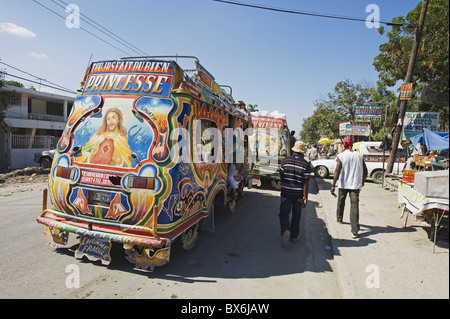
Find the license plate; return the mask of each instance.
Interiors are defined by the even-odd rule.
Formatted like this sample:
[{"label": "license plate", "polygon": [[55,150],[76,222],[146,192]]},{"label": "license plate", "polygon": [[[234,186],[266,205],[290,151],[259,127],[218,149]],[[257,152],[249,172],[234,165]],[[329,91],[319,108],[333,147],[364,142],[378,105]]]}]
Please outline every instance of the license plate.
[{"label": "license plate", "polygon": [[99,205],[103,206],[108,207],[110,206],[111,198],[111,193],[93,191],[89,191],[89,204],[95,205]]},{"label": "license plate", "polygon": [[94,238],[89,236],[81,236],[80,240],[80,244],[78,248],[75,252],[75,258],[80,259],[84,256],[88,258],[89,260],[94,261],[101,260],[103,265],[109,265],[111,259],[110,254],[111,246],[111,242],[110,240]]}]

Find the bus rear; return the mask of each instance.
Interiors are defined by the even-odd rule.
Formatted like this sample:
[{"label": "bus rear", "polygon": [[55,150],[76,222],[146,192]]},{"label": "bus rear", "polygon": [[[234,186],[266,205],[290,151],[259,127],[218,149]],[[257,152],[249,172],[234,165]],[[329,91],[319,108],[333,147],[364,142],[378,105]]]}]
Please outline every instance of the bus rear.
[{"label": "bus rear", "polygon": [[[38,222],[45,225],[45,236],[56,247],[65,246],[70,232],[80,236],[80,243],[74,257],[99,260],[104,264],[109,264],[112,243],[123,245],[127,259],[139,268],[145,269],[163,265],[169,261],[171,242],[180,237],[184,248],[191,248],[197,237],[200,224],[213,215],[214,206],[218,203],[225,205],[227,200],[226,192],[227,164],[219,160],[207,164],[196,151],[205,148],[204,129],[215,128],[215,132],[220,132],[232,122],[237,126],[248,126],[249,119],[247,115],[232,104],[233,100],[215,83],[213,78],[197,63],[197,72],[189,78],[175,61],[143,58],[116,60],[91,63],[82,82],[82,92],[75,100],[64,131],[58,143],[49,178],[49,188],[50,206],[44,201],[42,214],[37,218]],[[215,147],[216,153],[221,147],[218,143]],[[216,137],[214,143],[223,140]]]}]

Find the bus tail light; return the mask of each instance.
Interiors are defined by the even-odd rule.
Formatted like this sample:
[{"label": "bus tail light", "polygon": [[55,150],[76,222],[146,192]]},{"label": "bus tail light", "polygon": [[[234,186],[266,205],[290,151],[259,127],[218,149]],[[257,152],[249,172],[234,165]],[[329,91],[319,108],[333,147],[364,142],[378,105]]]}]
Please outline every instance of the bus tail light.
[{"label": "bus tail light", "polygon": [[129,176],[127,180],[127,187],[130,188],[135,188],[150,189],[154,189],[155,185],[155,181],[154,177],[149,177],[133,176]]},{"label": "bus tail light", "polygon": [[75,178],[76,174],[76,169],[59,166],[58,166],[56,170],[56,176],[59,177],[72,180]]}]

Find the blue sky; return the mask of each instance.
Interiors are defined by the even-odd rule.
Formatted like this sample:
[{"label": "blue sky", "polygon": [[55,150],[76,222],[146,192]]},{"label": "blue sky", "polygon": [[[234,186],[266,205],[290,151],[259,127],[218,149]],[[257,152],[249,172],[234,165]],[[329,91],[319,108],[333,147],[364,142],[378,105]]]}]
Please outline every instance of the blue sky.
[{"label": "blue sky", "polygon": [[[131,0],[127,1],[99,0],[0,0],[0,61],[39,77],[73,90],[78,88],[91,56],[94,61],[140,55],[101,33],[84,21],[80,21],[81,28],[68,28],[65,23],[71,12],[65,12],[66,4],[76,4],[79,8],[83,18],[88,17],[149,55],[193,55],[198,57],[201,63],[215,78],[217,83],[232,86],[234,99],[258,105],[259,110],[276,110],[287,115],[289,128],[299,132],[303,119],[313,115],[314,101],[332,90],[337,82],[348,79],[355,83],[363,81],[376,82],[379,76],[372,64],[381,44],[387,42],[387,37],[379,34],[376,28],[368,28],[365,22],[350,21],[276,12],[238,6],[207,0]],[[296,0],[239,0],[239,2],[285,9],[366,19],[373,11],[366,12],[366,6],[377,5],[381,21],[391,21],[393,17],[405,15],[415,7],[419,1],[403,0],[320,0],[316,1]],[[0,63],[0,69],[5,69],[9,73],[31,79],[32,77]],[[113,47],[81,29],[85,29],[117,47]],[[192,67],[191,62],[180,62],[182,67]],[[43,4],[60,15],[51,12],[35,2]],[[61,94],[65,93],[46,88],[50,92]],[[7,80],[19,80],[8,76]]]}]

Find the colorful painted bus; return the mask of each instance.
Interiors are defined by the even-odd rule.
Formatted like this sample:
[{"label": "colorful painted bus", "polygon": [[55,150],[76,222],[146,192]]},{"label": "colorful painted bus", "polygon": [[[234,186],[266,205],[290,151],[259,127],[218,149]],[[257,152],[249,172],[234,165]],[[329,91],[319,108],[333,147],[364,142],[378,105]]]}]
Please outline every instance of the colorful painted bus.
[{"label": "colorful painted bus", "polygon": [[253,134],[248,138],[254,161],[251,167],[252,181],[252,185],[260,186],[263,180],[270,181],[273,187],[277,189],[281,187],[280,181],[279,168],[283,159],[291,154],[290,139],[290,133],[287,124],[287,116],[277,111],[257,111],[251,113],[253,129]]},{"label": "colorful painted bus", "polygon": [[45,226],[45,236],[55,247],[66,246],[69,233],[80,235],[80,244],[75,253],[76,258],[86,257],[91,260],[99,260],[105,265],[109,264],[112,243],[123,245],[126,258],[138,268],[151,270],[168,262],[171,245],[175,239],[180,239],[185,250],[192,247],[201,228],[214,229],[214,207],[226,207],[233,199],[228,196],[227,173],[229,164],[224,160],[222,131],[227,128],[245,130],[252,122],[244,106],[238,107],[230,93],[217,84],[214,78],[199,62],[196,57],[177,57],[194,59],[195,68],[185,72],[172,57],[135,57],[109,61],[101,61],[90,64],[60,140],[51,167],[48,189],[50,201],[48,206],[44,190],[43,210],[37,221]]}]

